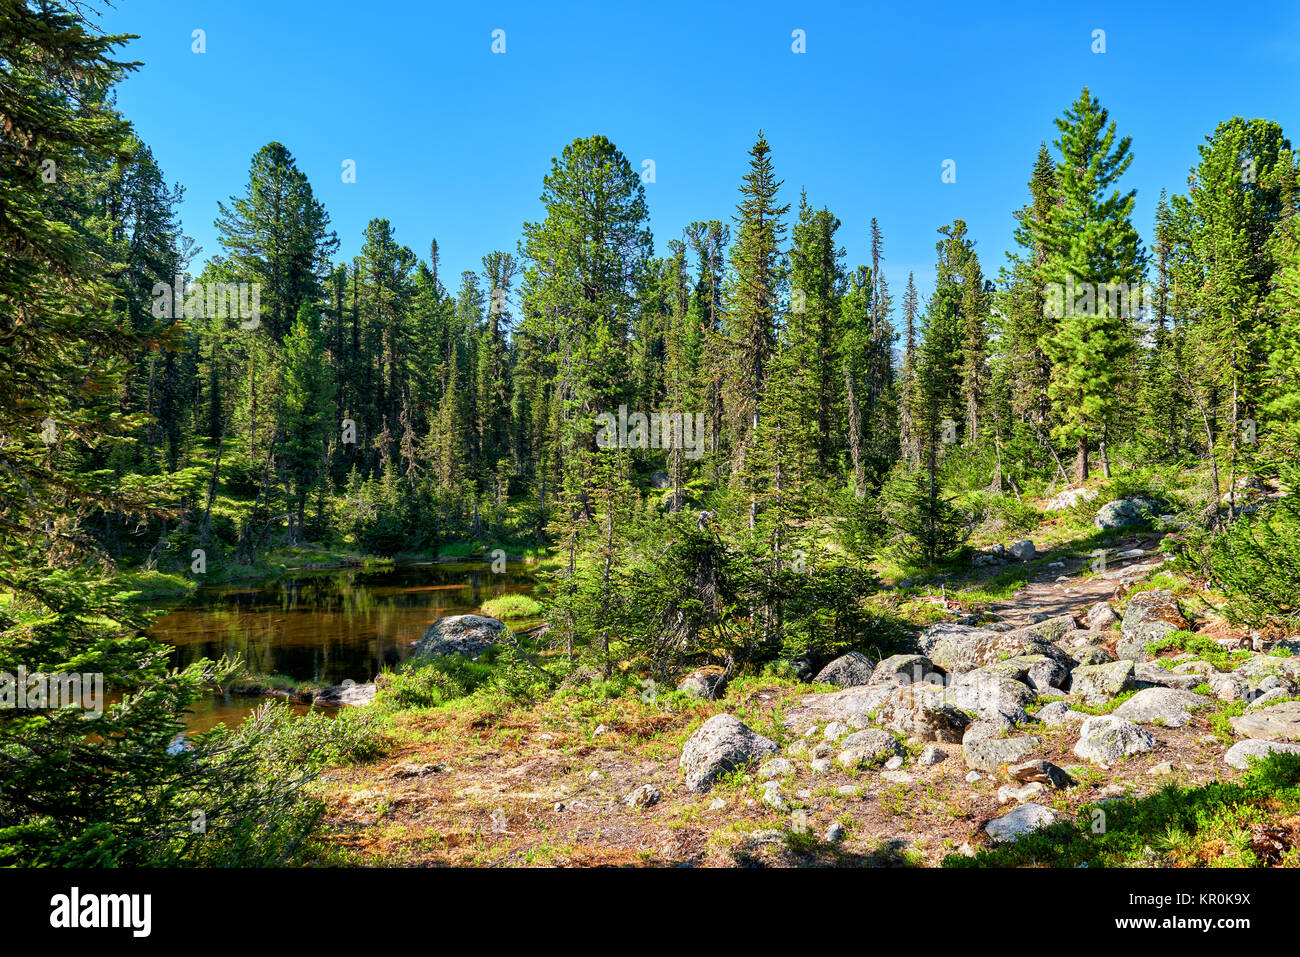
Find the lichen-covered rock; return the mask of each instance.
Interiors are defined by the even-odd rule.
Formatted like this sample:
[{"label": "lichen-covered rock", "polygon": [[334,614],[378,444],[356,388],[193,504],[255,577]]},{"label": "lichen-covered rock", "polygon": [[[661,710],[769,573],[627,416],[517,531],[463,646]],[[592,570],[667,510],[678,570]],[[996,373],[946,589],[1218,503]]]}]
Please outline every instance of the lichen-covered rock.
[{"label": "lichen-covered rock", "polygon": [[775,743],[753,731],[731,714],[718,714],[707,721],[687,740],[678,764],[684,771],[687,790],[704,792],[723,774],[744,767],[764,757],[776,754],[779,749]]},{"label": "lichen-covered rock", "polygon": [[836,759],[845,768],[882,765],[892,757],[903,754],[903,748],[892,734],[880,729],[867,729],[850,735],[840,742],[841,752]]},{"label": "lichen-covered rock", "polygon": [[1200,685],[1204,680],[1204,676],[1196,674],[1178,674],[1153,662],[1135,664],[1134,673],[1135,685],[1140,688],[1153,686],[1188,691]]},{"label": "lichen-covered rock", "polygon": [[894,732],[923,741],[960,742],[964,729],[970,720],[960,710],[944,701],[943,689],[925,683],[910,685],[896,689],[878,710],[875,717],[877,722]]},{"label": "lichen-covered rock", "polygon": [[1057,631],[1056,619],[1026,627],[1002,632],[962,625],[942,624],[930,626],[923,631],[919,640],[920,646],[934,664],[949,672],[962,673],[1000,662],[1010,658],[1028,655],[1042,655],[1064,662],[1064,653],[1052,643],[1063,631]]},{"label": "lichen-covered rock", "polygon": [[337,686],[326,687],[313,698],[313,704],[334,707],[366,707],[372,703],[377,692],[377,685],[373,683],[360,684],[350,679]]},{"label": "lichen-covered rock", "polygon": [[934,673],[934,668],[931,659],[923,655],[901,654],[888,657],[875,665],[868,683],[873,685],[886,684],[905,684],[923,682],[927,675]]},{"label": "lichen-covered rock", "polygon": [[1101,703],[1131,689],[1134,682],[1134,664],[1130,659],[1107,664],[1077,667],[1071,674],[1070,693],[1090,704]]},{"label": "lichen-covered rock", "polygon": [[1142,621],[1133,623],[1125,619],[1121,635],[1116,641],[1115,652],[1116,659],[1140,662],[1149,661],[1153,656],[1149,645],[1176,630],[1172,624],[1159,620]]},{"label": "lichen-covered rock", "polygon": [[1104,631],[1110,629],[1115,623],[1120,621],[1120,617],[1113,607],[1108,602],[1102,601],[1094,604],[1089,611],[1085,619],[1090,631]]},{"label": "lichen-covered rock", "polygon": [[1007,553],[1016,560],[1022,562],[1027,562],[1033,560],[1036,555],[1036,549],[1034,543],[1028,539],[1015,542],[1007,548]]},{"label": "lichen-covered rock", "polygon": [[473,657],[504,640],[505,626],[500,620],[480,615],[467,614],[441,618],[430,625],[419,642],[414,653],[416,657],[423,657],[457,653]]},{"label": "lichen-covered rock", "polygon": [[1076,756],[1097,764],[1110,765],[1122,757],[1129,756],[1151,750],[1156,746],[1156,739],[1151,733],[1133,722],[1110,715],[1101,715],[1087,718],[1080,727],[1080,738],[1073,750]]},{"label": "lichen-covered rock", "polygon": [[1139,691],[1112,712],[1114,716],[1141,724],[1158,723],[1167,727],[1181,727],[1191,720],[1193,712],[1202,708],[1211,702],[1206,697],[1189,691],[1157,687]]},{"label": "lichen-covered rock", "polygon": [[1167,622],[1177,629],[1187,629],[1188,623],[1182,614],[1176,598],[1168,589],[1157,589],[1136,594],[1130,600],[1124,612],[1124,627],[1126,631],[1132,626],[1145,622],[1160,620]]},{"label": "lichen-covered rock", "polygon": [[1267,706],[1230,719],[1234,732],[1244,737],[1261,740],[1280,741],[1300,741],[1300,702],[1291,701]]},{"label": "lichen-covered rock", "polygon": [[1146,524],[1159,514],[1159,504],[1146,496],[1134,496],[1128,498],[1120,499],[1107,503],[1100,508],[1094,518],[1094,525],[1101,530],[1112,530]]},{"label": "lichen-covered rock", "polygon": [[851,651],[828,663],[817,675],[815,680],[845,687],[864,685],[870,680],[875,665],[863,652]]},{"label": "lichen-covered rock", "polygon": [[1041,739],[1031,736],[1008,738],[982,738],[963,742],[963,755],[968,768],[983,771],[994,771],[1004,764],[1017,764],[1023,762],[1041,747]]}]

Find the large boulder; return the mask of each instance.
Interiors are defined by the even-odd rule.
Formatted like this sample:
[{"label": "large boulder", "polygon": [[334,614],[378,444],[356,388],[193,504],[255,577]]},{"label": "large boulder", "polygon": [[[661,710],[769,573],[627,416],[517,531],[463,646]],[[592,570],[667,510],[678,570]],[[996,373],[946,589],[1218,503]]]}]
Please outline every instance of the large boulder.
[{"label": "large boulder", "polygon": [[1121,758],[1151,750],[1156,746],[1156,739],[1151,733],[1131,721],[1111,715],[1101,715],[1088,718],[1081,724],[1080,737],[1073,750],[1076,756],[1098,764],[1109,765]]},{"label": "large boulder", "polygon": [[872,675],[874,664],[865,654],[857,651],[850,651],[827,664],[816,676],[815,680],[845,687],[859,686],[867,684]]},{"label": "large boulder", "polygon": [[1095,515],[1094,524],[1099,530],[1112,530],[1146,524],[1159,514],[1159,504],[1146,496],[1134,496],[1128,498],[1118,499],[1103,505]]},{"label": "large boulder", "polygon": [[1230,723],[1235,733],[1248,738],[1275,741],[1300,741],[1300,702],[1290,701],[1261,708],[1230,719]]},{"label": "large boulder", "polygon": [[475,656],[503,640],[506,626],[500,620],[480,615],[467,614],[441,618],[430,625],[416,647],[415,656],[420,657],[458,653],[471,657]]},{"label": "large boulder", "polygon": [[902,754],[903,750],[896,738],[888,732],[877,728],[872,728],[850,734],[839,743],[840,751],[836,759],[841,766],[849,770],[865,766],[877,766],[883,764],[891,758]]},{"label": "large boulder", "polygon": [[1117,659],[1141,662],[1150,660],[1153,656],[1149,646],[1154,642],[1165,637],[1177,629],[1171,624],[1162,620],[1132,621],[1126,618],[1123,624],[1120,637],[1116,640],[1115,651]]},{"label": "large boulder", "polygon": [[685,781],[688,791],[706,792],[721,775],[745,767],[767,756],[775,755],[779,749],[774,742],[756,733],[731,714],[717,714],[704,723],[687,741],[680,758],[679,765],[685,773]]},{"label": "large boulder", "polygon": [[1156,687],[1139,691],[1111,713],[1116,717],[1141,724],[1156,723],[1169,727],[1181,727],[1191,720],[1192,712],[1206,706],[1211,701],[1204,696],[1184,690]]},{"label": "large boulder", "polygon": [[1124,612],[1124,626],[1126,631],[1130,626],[1144,622],[1160,620],[1173,625],[1175,629],[1187,629],[1188,623],[1182,614],[1176,597],[1168,589],[1158,589],[1135,594],[1130,600]]},{"label": "large boulder", "polygon": [[1053,644],[1058,635],[1051,634],[1055,629],[1054,624],[1065,624],[1058,619],[1050,619],[1035,625],[1003,632],[953,624],[937,624],[924,629],[919,639],[921,648],[933,663],[946,671],[965,672],[1012,658],[1027,655],[1043,655],[1064,662],[1065,654]]},{"label": "large boulder", "polygon": [[1125,660],[1106,664],[1076,667],[1071,675],[1070,692],[1088,704],[1099,704],[1133,688],[1134,682],[1134,666],[1132,661]]},{"label": "large boulder", "polygon": [[1033,560],[1036,555],[1036,548],[1033,541],[1025,539],[1015,542],[1007,548],[1007,553],[1016,560],[1022,562],[1027,562]]},{"label": "large boulder", "polygon": [[961,711],[944,701],[943,689],[924,683],[897,688],[876,712],[875,719],[887,729],[922,741],[959,742],[969,720]]},{"label": "large boulder", "polygon": [[886,684],[902,685],[921,682],[934,671],[932,661],[924,655],[908,654],[898,654],[884,659],[874,666],[868,683],[873,685]]}]

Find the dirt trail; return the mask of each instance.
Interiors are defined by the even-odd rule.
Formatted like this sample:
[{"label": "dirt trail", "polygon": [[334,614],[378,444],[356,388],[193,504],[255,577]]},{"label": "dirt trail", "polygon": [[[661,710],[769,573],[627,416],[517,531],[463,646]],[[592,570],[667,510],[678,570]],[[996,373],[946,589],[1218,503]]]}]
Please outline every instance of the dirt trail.
[{"label": "dirt trail", "polygon": [[1094,603],[1112,599],[1122,590],[1145,578],[1167,560],[1158,554],[1158,546],[1164,536],[1158,532],[1129,536],[1114,543],[1104,555],[1104,570],[1093,571],[1099,560],[1096,556],[1069,557],[1051,562],[1033,576],[1028,584],[1009,599],[989,604],[986,610],[1016,627],[1029,624],[1043,616],[1052,617],[1068,613],[1080,618]]}]

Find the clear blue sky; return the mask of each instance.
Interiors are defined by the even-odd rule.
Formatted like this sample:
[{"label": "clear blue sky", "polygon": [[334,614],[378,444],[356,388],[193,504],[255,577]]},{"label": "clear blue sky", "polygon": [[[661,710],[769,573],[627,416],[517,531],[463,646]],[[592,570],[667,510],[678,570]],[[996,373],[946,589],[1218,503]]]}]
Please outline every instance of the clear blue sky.
[{"label": "clear blue sky", "polygon": [[[184,227],[210,255],[220,251],[213,226],[217,202],[243,190],[250,158],[261,145],[278,139],[291,150],[332,217],[344,260],[359,251],[363,227],[374,216],[391,219],[399,239],[423,258],[436,236],[448,287],[492,249],[514,250],[522,222],[541,218],[541,180],[566,142],[598,132],[609,136],[639,171],[643,158],[655,160],[657,181],[646,186],[657,250],[695,219],[730,219],[756,130],[766,131],[786,202],[797,203],[800,188],[838,214],[849,267],[869,259],[869,219],[878,217],[884,233],[887,276],[897,296],[913,269],[925,298],[932,282],[936,228],[958,217],[967,220],[989,276],[1002,264],[1039,142],[1055,137],[1053,121],[1087,84],[1133,142],[1134,160],[1124,184],[1139,191],[1135,222],[1148,239],[1160,188],[1181,192],[1203,137],[1232,115],[1272,118],[1300,143],[1300,4],[1294,2],[1021,4],[825,3],[586,3],[458,3],[250,0],[123,0],[102,19],[107,30],[140,34],[127,51],[145,65],[119,88],[119,105],[154,151],[167,179],[185,184]],[[357,161],[357,183],[340,182],[345,158]],[[493,29],[506,30],[506,54],[491,53]],[[192,30],[206,30],[206,54],[192,53]],[[956,160],[957,182],[941,182],[943,160]],[[793,30],[805,30],[807,53],[791,52]],[[1094,29],[1105,30],[1106,52],[1092,53]]]}]

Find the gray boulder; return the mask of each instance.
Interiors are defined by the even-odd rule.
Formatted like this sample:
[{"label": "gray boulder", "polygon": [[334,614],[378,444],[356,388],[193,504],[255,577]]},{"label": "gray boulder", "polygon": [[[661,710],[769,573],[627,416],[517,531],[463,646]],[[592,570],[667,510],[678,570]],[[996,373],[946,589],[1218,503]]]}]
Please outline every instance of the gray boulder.
[{"label": "gray boulder", "polygon": [[1159,515],[1159,504],[1146,496],[1134,496],[1129,498],[1117,499],[1102,506],[1095,515],[1094,524],[1099,530],[1113,530],[1150,523],[1153,517]]},{"label": "gray boulder", "polygon": [[758,760],[777,753],[778,747],[774,742],[754,732],[733,715],[720,713],[707,721],[688,739],[678,763],[684,772],[687,790],[699,792],[708,790],[720,775],[745,767]]},{"label": "gray boulder", "polygon": [[1036,554],[1036,548],[1034,544],[1031,540],[1021,540],[1014,543],[1007,548],[1007,553],[1016,560],[1022,562],[1027,562],[1033,560]]},{"label": "gray boulder", "polygon": [[1262,759],[1273,753],[1281,753],[1300,754],[1300,744],[1296,744],[1276,741],[1250,739],[1235,743],[1225,754],[1225,762],[1231,767],[1241,770],[1247,769],[1250,758]]},{"label": "gray boulder", "polygon": [[863,652],[851,651],[828,663],[817,675],[815,680],[845,687],[864,685],[868,683],[874,668],[873,662]]},{"label": "gray boulder", "polygon": [[875,717],[877,722],[894,732],[923,741],[959,742],[969,719],[955,707],[945,701],[943,689],[923,683],[910,685],[896,689],[878,710]]},{"label": "gray boulder", "polygon": [[415,656],[422,657],[458,653],[471,657],[476,656],[504,639],[505,625],[500,620],[480,615],[467,614],[443,617],[430,625],[416,647]]},{"label": "gray boulder", "polygon": [[868,729],[851,734],[841,741],[839,746],[841,750],[836,760],[845,768],[882,765],[891,758],[902,754],[903,750],[896,738],[888,732],[880,729]]},{"label": "gray boulder", "polygon": [[1031,736],[1009,738],[981,738],[963,742],[963,756],[968,767],[979,771],[995,771],[1004,764],[1017,764],[1023,762],[1041,747],[1041,739]]},{"label": "gray boulder", "polygon": [[1076,756],[1097,764],[1110,765],[1122,757],[1134,755],[1153,749],[1157,743],[1153,734],[1130,721],[1110,715],[1103,715],[1087,718],[1080,727],[1080,738],[1073,750]]},{"label": "gray boulder", "polygon": [[1116,717],[1141,724],[1158,723],[1168,727],[1180,727],[1190,722],[1193,712],[1206,706],[1211,701],[1204,696],[1188,691],[1157,687],[1139,691],[1111,713]]},{"label": "gray boulder", "polygon": [[1300,702],[1289,701],[1249,711],[1242,715],[1229,719],[1235,733],[1247,738],[1274,741],[1300,741]]},{"label": "gray boulder", "polygon": [[1132,661],[1125,660],[1106,664],[1076,667],[1071,675],[1070,692],[1089,704],[1101,703],[1133,688],[1134,684],[1134,666]]},{"label": "gray boulder", "polygon": [[1089,630],[1096,631],[1104,631],[1110,629],[1112,625],[1121,620],[1120,616],[1108,602],[1102,601],[1094,604],[1089,611],[1086,620]]},{"label": "gray boulder", "polygon": [[1053,824],[1056,819],[1055,813],[1048,808],[1038,804],[1030,802],[1021,805],[1007,814],[989,821],[985,824],[985,831],[992,840],[999,843],[1012,842],[1036,829]]}]

